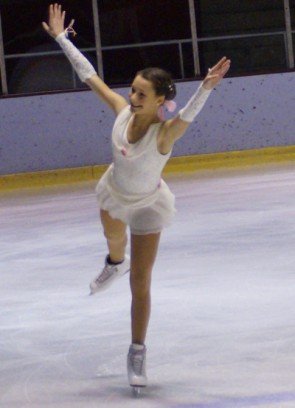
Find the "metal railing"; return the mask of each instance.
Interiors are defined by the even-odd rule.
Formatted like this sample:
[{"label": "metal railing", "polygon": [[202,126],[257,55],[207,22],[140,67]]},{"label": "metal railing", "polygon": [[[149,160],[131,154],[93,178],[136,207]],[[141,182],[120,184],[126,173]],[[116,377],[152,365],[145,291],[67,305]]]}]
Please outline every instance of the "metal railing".
[{"label": "metal railing", "polygon": [[[192,44],[192,51],[195,75],[200,75],[199,44],[203,42],[230,40],[279,35],[283,36],[284,40],[286,59],[289,69],[294,69],[294,57],[292,35],[295,31],[291,29],[291,24],[289,0],[283,0],[284,4],[285,22],[286,30],[268,32],[218,36],[214,36],[203,38],[198,38],[197,33],[196,18],[194,4],[194,0],[189,0],[190,21],[192,37],[188,39],[179,39],[163,41],[158,41],[110,46],[106,46],[102,47],[101,41],[97,0],[92,0],[95,37],[95,47],[84,48],[80,51],[87,52],[95,52],[96,56],[99,75],[103,78],[103,64],[102,51],[124,49],[141,48],[145,47],[158,46],[176,45],[178,50],[178,60],[181,76],[180,80],[185,78],[185,71],[183,55],[183,45],[188,43]],[[8,94],[8,90],[6,72],[6,66],[5,61],[10,59],[23,58],[29,58],[47,56],[54,56],[63,54],[63,52],[58,50],[54,51],[25,53],[13,54],[5,55],[4,51],[1,18],[0,12],[0,65],[2,89],[4,95]],[[76,87],[76,75],[72,69],[73,85],[74,90]]]},{"label": "metal railing", "polygon": [[8,92],[7,82],[6,71],[5,59],[4,50],[3,34],[2,27],[1,12],[0,14],[0,68],[1,80],[2,90],[3,94],[7,94]]},{"label": "metal railing", "polygon": [[289,0],[284,0],[284,11],[285,19],[286,33],[286,37],[285,41],[287,53],[287,59],[290,70],[294,68],[294,55],[293,48],[292,31],[291,24],[290,5]]}]

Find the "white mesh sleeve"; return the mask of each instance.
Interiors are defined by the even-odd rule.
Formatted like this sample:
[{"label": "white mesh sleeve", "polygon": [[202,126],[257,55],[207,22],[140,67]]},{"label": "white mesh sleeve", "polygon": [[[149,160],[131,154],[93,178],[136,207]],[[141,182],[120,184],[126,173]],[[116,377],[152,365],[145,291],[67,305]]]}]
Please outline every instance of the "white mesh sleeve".
[{"label": "white mesh sleeve", "polygon": [[75,46],[71,41],[67,38],[65,33],[60,33],[55,39],[58,43],[64,52],[82,82],[84,82],[88,79],[92,77],[96,72],[94,68],[91,64],[79,50]]},{"label": "white mesh sleeve", "polygon": [[208,90],[204,88],[201,83],[198,89],[195,93],[190,99],[184,108],[182,108],[179,112],[180,119],[187,122],[193,122],[194,118],[196,117],[203,107],[210,94],[212,90]]}]

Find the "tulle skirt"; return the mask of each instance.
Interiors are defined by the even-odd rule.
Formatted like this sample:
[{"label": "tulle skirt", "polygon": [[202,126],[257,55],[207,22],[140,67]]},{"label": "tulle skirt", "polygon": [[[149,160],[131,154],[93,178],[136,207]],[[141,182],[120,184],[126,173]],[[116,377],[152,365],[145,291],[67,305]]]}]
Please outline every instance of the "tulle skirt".
[{"label": "tulle skirt", "polygon": [[95,189],[99,207],[109,213],[112,218],[120,220],[130,226],[130,230],[132,234],[143,235],[160,232],[165,227],[170,225],[176,213],[175,204],[175,197],[165,182],[161,179],[157,190],[150,194],[145,196],[133,194],[123,194],[117,190],[112,179],[112,166],[110,166],[99,181]]}]

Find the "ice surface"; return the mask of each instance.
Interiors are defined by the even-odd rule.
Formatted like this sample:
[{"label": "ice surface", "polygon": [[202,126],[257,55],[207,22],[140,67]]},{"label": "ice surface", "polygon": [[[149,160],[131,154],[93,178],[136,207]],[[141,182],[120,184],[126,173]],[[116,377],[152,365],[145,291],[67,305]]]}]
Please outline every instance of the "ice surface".
[{"label": "ice surface", "polygon": [[138,399],[134,398],[127,382],[126,357],[130,341],[130,295],[127,275],[106,292],[90,297],[88,284],[103,264],[106,247],[99,220],[92,183],[63,187],[1,194],[0,223],[0,407],[76,408],[113,407],[229,408],[234,407],[295,408],[295,166],[279,166],[244,171],[212,172],[187,176],[169,177],[168,184],[176,195],[178,210],[174,224],[163,233],[159,253],[153,274],[152,313],[147,342],[147,367],[149,386]]}]

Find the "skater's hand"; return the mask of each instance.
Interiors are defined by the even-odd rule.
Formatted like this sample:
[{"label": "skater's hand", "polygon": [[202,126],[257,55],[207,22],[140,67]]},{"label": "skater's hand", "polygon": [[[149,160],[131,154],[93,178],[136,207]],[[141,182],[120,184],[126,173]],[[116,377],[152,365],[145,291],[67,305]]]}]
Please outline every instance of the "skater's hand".
[{"label": "skater's hand", "polygon": [[203,86],[205,89],[210,90],[214,88],[222,79],[228,71],[230,67],[231,61],[225,57],[223,57],[214,67],[210,68],[209,67],[208,73],[203,82]]},{"label": "skater's hand", "polygon": [[55,38],[60,34],[65,31],[64,26],[65,16],[66,12],[62,10],[62,6],[56,3],[55,4],[51,4],[49,7],[49,20],[48,25],[46,22],[42,22],[42,25],[44,29],[51,37]]}]

